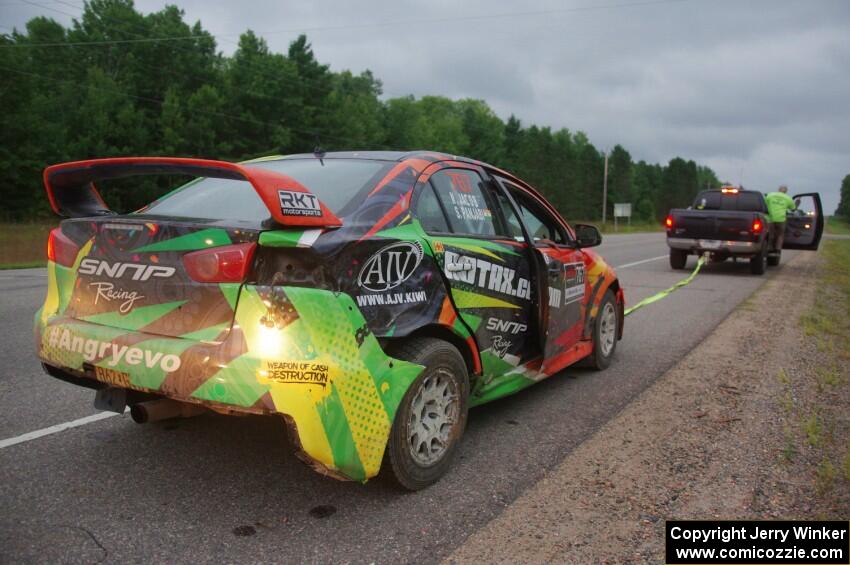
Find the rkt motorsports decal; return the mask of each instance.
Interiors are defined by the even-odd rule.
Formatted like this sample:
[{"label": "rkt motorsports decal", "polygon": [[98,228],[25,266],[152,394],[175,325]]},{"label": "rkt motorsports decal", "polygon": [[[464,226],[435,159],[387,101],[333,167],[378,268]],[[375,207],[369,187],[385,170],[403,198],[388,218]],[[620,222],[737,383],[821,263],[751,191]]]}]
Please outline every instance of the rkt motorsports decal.
[{"label": "rkt motorsports decal", "polygon": [[358,284],[361,288],[374,292],[385,292],[399,286],[412,275],[421,262],[424,254],[422,246],[417,242],[398,242],[383,247],[369,258],[364,264],[360,271],[358,278]]},{"label": "rkt motorsports decal", "polygon": [[445,251],[446,275],[448,279],[467,283],[488,290],[519,298],[530,299],[530,281],[519,276],[515,284],[516,271],[512,269],[469,256],[462,255],[451,251]]},{"label": "rkt motorsports decal", "polygon": [[156,352],[146,349],[115,344],[73,335],[67,328],[58,328],[54,327],[49,330],[48,342],[50,347],[54,347],[82,355],[85,360],[91,362],[98,358],[106,360],[107,364],[113,367],[121,363],[131,366],[143,365],[151,370],[157,366],[167,373],[177,371],[182,364],[179,356],[172,354],[165,355],[161,352]]},{"label": "rkt motorsports decal", "polygon": [[282,214],[290,216],[322,216],[321,206],[318,199],[314,194],[285,190],[278,190],[279,201]]},{"label": "rkt motorsports decal", "polygon": [[110,263],[106,261],[90,258],[86,258],[81,261],[78,271],[79,274],[88,275],[104,276],[115,279],[120,279],[129,274],[132,281],[146,281],[152,278],[168,278],[174,275],[176,271],[173,267],[124,262],[120,262]]}]

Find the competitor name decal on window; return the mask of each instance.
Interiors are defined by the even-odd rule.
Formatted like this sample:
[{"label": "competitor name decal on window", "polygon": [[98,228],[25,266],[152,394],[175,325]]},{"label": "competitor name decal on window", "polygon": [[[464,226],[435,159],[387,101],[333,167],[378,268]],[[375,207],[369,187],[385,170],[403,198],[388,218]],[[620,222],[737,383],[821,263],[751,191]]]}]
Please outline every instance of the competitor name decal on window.
[{"label": "competitor name decal on window", "polygon": [[292,216],[321,216],[322,213],[318,198],[314,194],[285,190],[278,190],[279,200],[282,214]]},{"label": "competitor name decal on window", "polygon": [[510,296],[529,299],[531,295],[531,289],[529,280],[516,276],[515,270],[472,257],[463,255],[447,250],[445,254],[445,272],[448,279],[463,282]]}]

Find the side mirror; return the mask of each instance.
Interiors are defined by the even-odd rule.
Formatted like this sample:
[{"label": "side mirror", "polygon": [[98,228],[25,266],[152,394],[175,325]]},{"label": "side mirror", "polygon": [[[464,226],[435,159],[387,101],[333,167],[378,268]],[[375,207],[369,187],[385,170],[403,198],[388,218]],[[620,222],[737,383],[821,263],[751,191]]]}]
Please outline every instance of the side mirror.
[{"label": "side mirror", "polygon": [[576,236],[577,244],[579,248],[586,248],[598,246],[602,243],[602,236],[596,226],[585,224],[575,224],[574,228]]}]

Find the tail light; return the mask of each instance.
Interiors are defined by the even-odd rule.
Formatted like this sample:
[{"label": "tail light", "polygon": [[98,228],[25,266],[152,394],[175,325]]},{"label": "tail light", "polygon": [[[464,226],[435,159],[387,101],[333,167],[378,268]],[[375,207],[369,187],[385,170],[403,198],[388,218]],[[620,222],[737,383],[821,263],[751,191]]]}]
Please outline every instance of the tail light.
[{"label": "tail light", "polygon": [[61,228],[54,228],[49,235],[47,245],[47,254],[48,260],[66,267],[73,267],[77,256],[79,252],[79,247],[61,232]]},{"label": "tail light", "polygon": [[756,218],[753,222],[752,227],[752,233],[755,234],[759,234],[762,232],[763,228],[763,224],[761,220]]},{"label": "tail light", "polygon": [[256,243],[244,243],[234,245],[219,247],[192,252],[183,256],[184,267],[191,278],[196,281],[210,283],[240,282],[244,281],[248,273],[256,247]]},{"label": "tail light", "polygon": [[674,224],[673,223],[673,219],[672,215],[668,215],[666,219],[665,224],[667,229],[672,229]]}]

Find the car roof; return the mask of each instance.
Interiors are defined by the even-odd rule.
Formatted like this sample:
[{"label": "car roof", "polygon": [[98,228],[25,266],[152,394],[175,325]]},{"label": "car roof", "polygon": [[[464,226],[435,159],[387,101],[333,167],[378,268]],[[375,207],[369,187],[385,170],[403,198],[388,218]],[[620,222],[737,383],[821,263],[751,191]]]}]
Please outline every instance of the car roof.
[{"label": "car roof", "polygon": [[[327,152],[322,155],[322,159],[350,159],[379,160],[397,162],[415,158],[424,159],[435,162],[446,160],[460,161],[496,168],[485,163],[469,158],[435,151],[419,150],[412,151],[343,151]],[[276,160],[309,159],[318,158],[316,153],[301,153],[286,155],[273,155],[246,161],[246,163],[252,163]]]},{"label": "car roof", "polygon": [[[537,198],[543,201],[548,208],[567,226],[561,215],[542,194],[530,184],[511,173],[490,164],[463,156],[453,155],[436,151],[422,150],[414,150],[412,151],[343,151],[327,152],[321,155],[322,159],[351,159],[374,160],[393,162],[401,162],[412,159],[423,160],[433,162],[450,161],[461,162],[486,168],[506,178]],[[274,155],[255,159],[243,162],[243,164],[251,164],[279,160],[316,159],[317,153],[302,153],[287,155]]]}]

